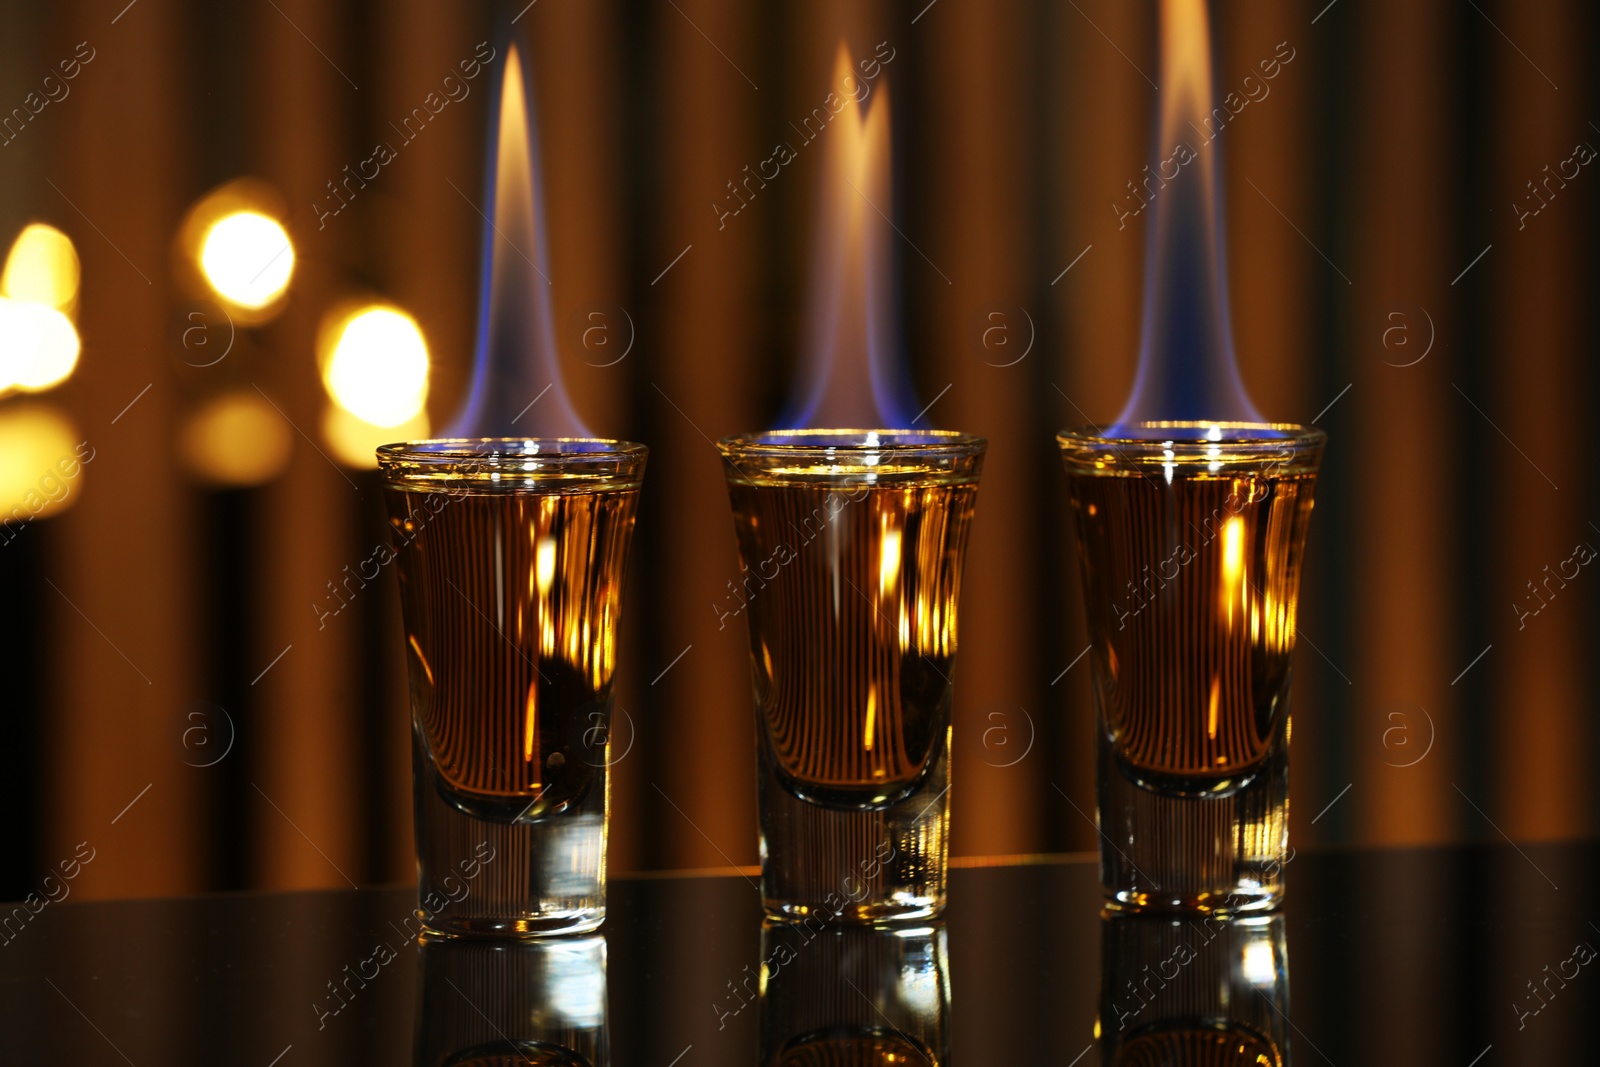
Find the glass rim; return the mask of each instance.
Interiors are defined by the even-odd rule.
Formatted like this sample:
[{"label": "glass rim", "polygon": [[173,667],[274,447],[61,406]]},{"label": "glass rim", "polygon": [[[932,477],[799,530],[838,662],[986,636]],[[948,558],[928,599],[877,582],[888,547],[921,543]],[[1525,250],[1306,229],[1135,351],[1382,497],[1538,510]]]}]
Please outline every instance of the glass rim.
[{"label": "glass rim", "polygon": [[715,442],[724,458],[763,457],[777,459],[847,457],[895,452],[910,452],[920,457],[946,457],[958,458],[978,455],[986,449],[988,442],[982,436],[951,430],[907,428],[819,428],[815,429],[771,430],[727,436]]},{"label": "glass rim", "polygon": [[378,446],[376,453],[380,467],[386,468],[403,464],[430,466],[441,466],[473,461],[491,464],[504,461],[521,461],[532,458],[578,462],[635,461],[646,458],[648,446],[632,441],[594,437],[553,437],[519,436],[515,437],[438,438],[397,442]]},{"label": "glass rim", "polygon": [[[1061,431],[1056,439],[1067,472],[1099,475],[1138,474],[1160,471],[1169,479],[1181,468],[1186,476],[1233,476],[1250,471],[1270,477],[1312,477],[1320,468],[1326,433],[1318,428],[1287,423],[1197,421],[1150,422],[1136,425],[1180,431],[1169,437],[1108,436],[1103,426],[1080,427]],[[1216,430],[1218,436],[1183,437],[1181,431]],[[1221,429],[1257,431],[1229,439],[1220,436]]]},{"label": "glass rim", "polygon": [[1327,442],[1327,432],[1313,425],[1282,422],[1217,420],[1151,420],[1130,424],[1141,428],[1174,430],[1173,436],[1131,436],[1125,433],[1112,434],[1120,425],[1092,425],[1064,428],[1055,437],[1061,448],[1107,449],[1144,456],[1171,453],[1205,457],[1217,451],[1248,453],[1266,448],[1321,449]]}]

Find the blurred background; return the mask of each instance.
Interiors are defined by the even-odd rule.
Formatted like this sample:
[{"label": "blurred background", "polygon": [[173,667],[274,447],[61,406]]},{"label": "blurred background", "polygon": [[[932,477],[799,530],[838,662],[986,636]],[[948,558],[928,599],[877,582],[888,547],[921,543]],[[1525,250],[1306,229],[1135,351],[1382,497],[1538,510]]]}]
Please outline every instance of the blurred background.
[{"label": "blurred background", "polygon": [[[652,447],[623,608],[611,850],[613,872],[755,863],[755,780],[745,632],[716,614],[739,570],[715,438],[772,425],[787,396],[802,330],[821,153],[800,150],[772,181],[745,183],[828,94],[841,41],[892,87],[895,218],[909,368],[929,422],[991,439],[967,570],[955,722],[954,853],[961,857],[1092,848],[1091,713],[1083,625],[1054,430],[1115,417],[1132,384],[1144,234],[1129,197],[1154,155],[1155,4],[1116,0],[756,4],[722,0],[518,0],[512,4],[281,0],[66,0],[0,5],[0,513],[0,672],[3,683],[1,897],[18,898],[84,841],[96,852],[73,887],[88,897],[363,884],[411,877],[408,725],[395,588],[367,562],[385,535],[370,449],[442,427],[461,405],[472,365],[489,108],[510,39],[526,43],[538,105],[552,299],[566,390],[592,429]],[[1222,0],[1214,9],[1216,96],[1234,93],[1222,146],[1235,332],[1246,386],[1268,417],[1323,425],[1331,436],[1311,534],[1294,685],[1294,845],[1591,836],[1600,816],[1595,658],[1600,593],[1579,546],[1600,544],[1599,471],[1582,457],[1596,389],[1597,204],[1593,4]]]}]

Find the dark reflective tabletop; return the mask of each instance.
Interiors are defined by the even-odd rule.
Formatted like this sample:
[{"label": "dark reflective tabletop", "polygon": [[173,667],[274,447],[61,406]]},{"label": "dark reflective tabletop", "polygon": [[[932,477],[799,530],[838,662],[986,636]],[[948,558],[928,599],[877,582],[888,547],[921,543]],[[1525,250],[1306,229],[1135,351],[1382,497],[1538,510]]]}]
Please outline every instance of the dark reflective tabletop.
[{"label": "dark reflective tabletop", "polygon": [[415,941],[411,887],[140,901],[19,905],[0,924],[0,1063],[155,1064],[608,1064],[624,1067],[958,1063],[979,1066],[1021,1063],[1443,1065],[1450,1067],[1599,1062],[1600,845],[1586,843],[1294,854],[1282,917],[1234,923],[1102,919],[1093,863],[1080,857],[992,862],[953,871],[946,921],[879,931],[762,927],[755,884],[738,873],[615,880],[601,934],[518,946]]}]

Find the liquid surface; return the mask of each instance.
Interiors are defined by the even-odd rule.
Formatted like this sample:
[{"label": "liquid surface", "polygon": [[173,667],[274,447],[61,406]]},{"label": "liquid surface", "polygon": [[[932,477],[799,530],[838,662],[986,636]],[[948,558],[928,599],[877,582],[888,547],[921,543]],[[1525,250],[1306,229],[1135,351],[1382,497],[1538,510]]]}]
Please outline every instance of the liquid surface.
[{"label": "liquid surface", "polygon": [[1080,546],[1096,695],[1117,756],[1145,784],[1224,788],[1248,776],[1266,757],[1277,718],[1286,711],[1291,656],[1294,645],[1301,552],[1312,501],[1314,475],[1217,474],[1187,473],[1168,481],[1158,470],[1144,475],[1074,474],[1069,477]]},{"label": "liquid surface", "polygon": [[455,495],[410,492],[390,487],[386,492],[398,557],[414,718],[444,788],[463,811],[486,817],[533,818],[577,802],[601,775],[611,708],[615,632],[624,564],[634,519],[637,489]]},{"label": "liquid surface", "polygon": [[749,621],[755,698],[780,782],[800,796],[820,802],[871,807],[892,803],[914,791],[936,753],[948,723],[957,640],[956,607],[964,549],[974,506],[976,485],[958,484],[831,487],[801,484],[735,484],[730,489],[744,573],[726,601]]}]

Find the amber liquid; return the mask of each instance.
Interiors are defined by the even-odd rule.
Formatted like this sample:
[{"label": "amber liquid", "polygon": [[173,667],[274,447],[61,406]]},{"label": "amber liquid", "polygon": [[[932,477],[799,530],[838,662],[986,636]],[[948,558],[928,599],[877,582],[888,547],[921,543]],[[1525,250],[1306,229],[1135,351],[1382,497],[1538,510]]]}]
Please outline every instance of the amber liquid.
[{"label": "amber liquid", "polygon": [[413,722],[414,806],[422,922],[431,930],[454,934],[539,934],[594,929],[604,918],[609,745],[615,636],[623,569],[634,517],[637,483],[516,470],[503,488],[483,477],[470,489],[427,492],[427,487],[456,481],[389,482],[386,492],[397,551]]},{"label": "amber liquid", "polygon": [[737,595],[749,622],[755,699],[765,740],[779,780],[797,796],[829,805],[873,808],[899,802],[916,790],[928,773],[947,733],[956,648],[956,604],[963,552],[977,491],[974,485],[903,485],[836,489],[825,486],[733,484],[730,490],[745,573]]},{"label": "amber liquid", "polygon": [[634,520],[637,489],[575,489],[547,492],[486,492],[448,496],[389,488],[388,501],[397,544],[412,702],[416,725],[442,792],[453,807],[481,818],[528,820],[564,812],[603,786],[606,737],[611,715],[615,631],[624,561]]},{"label": "amber liquid", "polygon": [[1102,885],[1113,907],[1238,912],[1268,908],[1281,897],[1287,845],[1289,698],[1302,549],[1312,503],[1315,464],[1295,466],[1271,452],[1260,462],[1186,458],[1183,463],[1089,467],[1068,457],[1068,478],[1079,541],[1096,713],[1097,796]]},{"label": "amber liquid", "polygon": [[755,482],[730,472],[730,491],[744,571],[724,610],[747,618],[758,729],[758,798],[765,907],[769,914],[860,922],[935,914],[944,904],[948,841],[948,755],[961,567],[976,494],[975,476],[960,481],[885,465],[850,477],[845,483],[807,469],[767,475]]},{"label": "amber liquid", "polygon": [[1241,787],[1264,765],[1287,704],[1291,656],[1294,647],[1301,550],[1311,507],[1315,475],[1187,472],[1169,481],[1158,470],[1144,474],[1076,474],[1069,478],[1080,545],[1096,695],[1110,743],[1122,768],[1140,784],[1171,791],[1221,794]]}]

